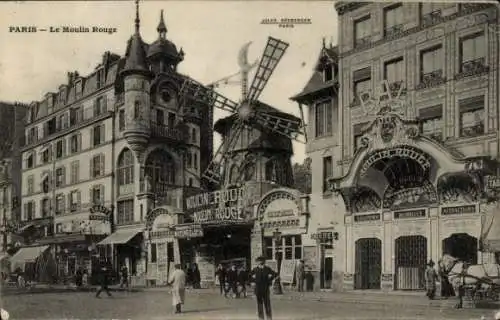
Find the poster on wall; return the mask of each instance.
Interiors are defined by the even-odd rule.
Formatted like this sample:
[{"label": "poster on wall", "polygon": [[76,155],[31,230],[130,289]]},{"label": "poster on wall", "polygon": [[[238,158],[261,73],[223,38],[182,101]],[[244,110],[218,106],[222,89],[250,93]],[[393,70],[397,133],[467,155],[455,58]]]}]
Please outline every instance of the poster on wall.
[{"label": "poster on wall", "polygon": [[303,258],[305,266],[306,271],[310,269],[312,271],[318,271],[319,269],[317,262],[318,262],[317,247],[313,246],[309,247],[304,247],[303,250]]},{"label": "poster on wall", "polygon": [[281,262],[281,267],[280,274],[281,282],[289,284],[293,283],[295,272],[296,265],[298,260],[285,260]]}]

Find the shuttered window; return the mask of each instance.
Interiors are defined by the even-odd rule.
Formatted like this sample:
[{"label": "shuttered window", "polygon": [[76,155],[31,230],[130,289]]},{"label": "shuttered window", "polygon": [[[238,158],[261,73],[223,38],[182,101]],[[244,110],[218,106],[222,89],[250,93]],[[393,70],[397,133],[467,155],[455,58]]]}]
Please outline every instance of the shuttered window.
[{"label": "shuttered window", "polygon": [[105,171],[104,162],[105,159],[104,154],[100,154],[95,156],[91,159],[90,166],[90,176],[93,178],[99,177],[103,175]]},{"label": "shuttered window", "polygon": [[484,102],[485,104],[484,96],[470,97],[472,98],[463,99],[459,101],[460,119],[460,137],[472,137],[481,135],[485,133],[485,115]]},{"label": "shuttered window", "polygon": [[105,125],[103,124],[99,124],[101,125],[94,126],[91,131],[91,141],[93,141],[93,145],[94,147],[100,145],[105,142]]},{"label": "shuttered window", "polygon": [[90,193],[89,198],[90,198],[92,203],[95,204],[100,204],[100,205],[104,204],[105,199],[104,190],[104,185],[95,185],[90,189]]},{"label": "shuttered window", "polygon": [[330,99],[327,101],[321,102],[315,105],[315,136],[318,137],[328,136],[332,134],[333,128],[332,119],[333,121],[333,105]]}]

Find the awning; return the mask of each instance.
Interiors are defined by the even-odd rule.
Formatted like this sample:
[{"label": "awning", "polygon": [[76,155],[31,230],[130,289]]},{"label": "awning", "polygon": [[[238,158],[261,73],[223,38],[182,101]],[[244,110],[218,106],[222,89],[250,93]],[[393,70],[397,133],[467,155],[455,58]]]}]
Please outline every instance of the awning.
[{"label": "awning", "polygon": [[131,229],[127,230],[118,230],[97,244],[99,245],[120,244],[124,244],[131,240],[134,236],[141,232],[142,232],[142,230],[134,229]]},{"label": "awning", "polygon": [[35,247],[27,247],[19,249],[10,259],[12,265],[21,264],[23,264],[27,262],[35,262],[36,258],[38,258],[43,252],[49,248],[49,246],[39,246]]},{"label": "awning", "polygon": [[23,232],[29,228],[35,225],[34,223],[30,223],[20,228],[18,232]]}]

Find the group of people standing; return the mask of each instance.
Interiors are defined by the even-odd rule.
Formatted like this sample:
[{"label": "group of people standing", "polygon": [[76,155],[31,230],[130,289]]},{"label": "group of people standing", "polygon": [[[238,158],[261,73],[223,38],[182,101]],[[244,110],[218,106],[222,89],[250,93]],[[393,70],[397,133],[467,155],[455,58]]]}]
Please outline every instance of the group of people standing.
[{"label": "group of people standing", "polygon": [[234,264],[228,269],[224,268],[223,264],[219,264],[216,270],[216,276],[217,276],[220,288],[220,294],[228,297],[229,292],[232,292],[233,297],[238,298],[242,296],[245,297],[247,296],[246,287],[250,280],[248,272],[244,266],[239,268]]}]

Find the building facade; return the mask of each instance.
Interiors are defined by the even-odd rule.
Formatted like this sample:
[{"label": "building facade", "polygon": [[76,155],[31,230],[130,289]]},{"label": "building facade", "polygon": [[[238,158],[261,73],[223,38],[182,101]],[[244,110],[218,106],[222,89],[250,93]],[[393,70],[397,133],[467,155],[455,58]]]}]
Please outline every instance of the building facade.
[{"label": "building facade", "polygon": [[343,251],[343,287],[347,289],[420,289],[424,287],[423,272],[426,261],[430,259],[436,261],[445,253],[473,263],[489,262],[493,255],[479,252],[483,217],[492,206],[487,205],[487,188],[495,184],[499,157],[499,67],[498,4],[416,3],[367,3],[339,2],[335,6],[339,15],[339,108],[334,127],[338,135],[338,151],[334,154],[331,187],[333,194],[343,206],[344,230],[337,245],[339,251]]},{"label": "building facade", "polygon": [[189,100],[180,93],[185,76],[177,72],[177,66],[184,58],[184,52],[167,39],[167,31],[162,12],[158,28],[158,38],[149,45],[141,39],[139,13],[137,7],[136,31],[129,40],[125,57],[106,52],[92,74],[84,77],[75,72],[68,73],[68,82],[60,86],[57,93],[47,93],[43,100],[31,103],[26,128],[26,144],[22,150],[23,180],[22,215],[23,229],[31,230],[33,245],[48,246],[57,262],[60,276],[73,275],[78,268],[85,268],[90,272],[104,257],[116,267],[126,264],[130,273],[140,279],[144,279],[148,249],[145,245],[143,232],[147,214],[153,207],[166,205],[182,209],[185,194],[200,189],[200,171],[205,169],[212,148],[210,139],[200,139],[205,136],[212,136],[211,121],[214,111],[206,105]]}]

